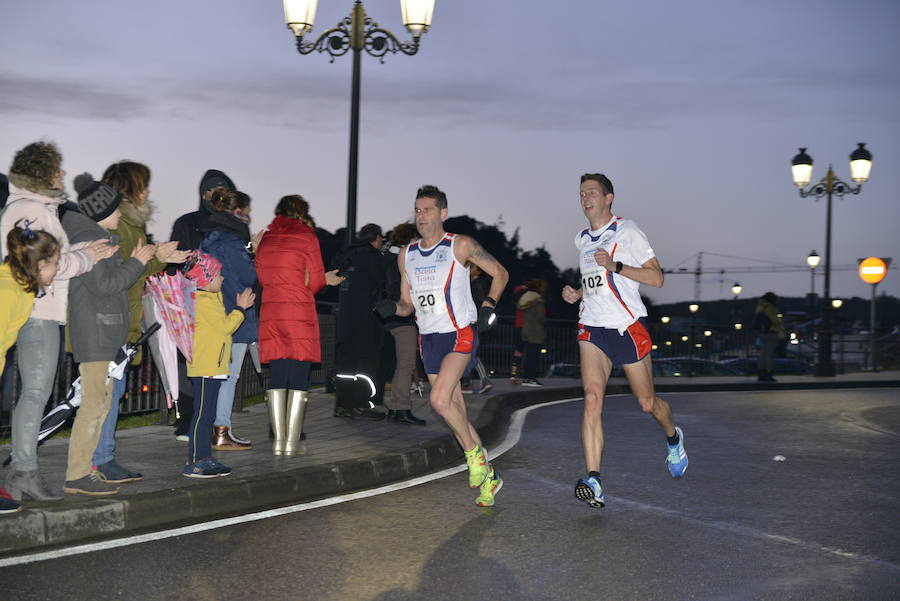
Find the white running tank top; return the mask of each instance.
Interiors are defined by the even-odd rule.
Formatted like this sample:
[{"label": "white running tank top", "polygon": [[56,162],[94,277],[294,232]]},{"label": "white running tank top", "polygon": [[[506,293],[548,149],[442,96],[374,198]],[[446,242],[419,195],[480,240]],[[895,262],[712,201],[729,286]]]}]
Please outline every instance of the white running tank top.
[{"label": "white running tank top", "polygon": [[613,261],[620,261],[625,265],[640,267],[655,255],[645,235],[634,221],[614,216],[609,222],[598,230],[583,229],[577,234],[574,241],[579,251],[579,264],[581,272],[583,293],[579,313],[579,324],[616,329],[621,333],[639,318],[648,315],[640,296],[638,282],[609,271],[597,264],[593,256],[598,249],[603,248],[609,253]]},{"label": "white running tank top", "polygon": [[454,247],[456,234],[447,233],[436,245],[430,248],[422,248],[421,240],[408,244],[405,260],[405,270],[411,289],[411,295],[420,334],[447,333],[461,330],[477,320],[477,310],[471,295],[469,270],[455,258]]}]

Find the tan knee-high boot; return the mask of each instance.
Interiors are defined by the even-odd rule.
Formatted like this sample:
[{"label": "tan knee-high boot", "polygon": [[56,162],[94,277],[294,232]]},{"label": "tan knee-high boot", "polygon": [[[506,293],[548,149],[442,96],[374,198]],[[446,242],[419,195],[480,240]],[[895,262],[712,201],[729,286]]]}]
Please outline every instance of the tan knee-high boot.
[{"label": "tan knee-high boot", "polygon": [[308,391],[287,390],[287,434],[286,443],[284,449],[284,454],[289,456],[296,455],[304,455],[307,451],[305,444],[300,440],[308,398]]},{"label": "tan knee-high boot", "polygon": [[271,426],[275,436],[275,440],[273,444],[273,453],[276,455],[283,455],[285,451],[286,432],[286,405],[287,389],[267,389],[265,394],[268,406]]}]

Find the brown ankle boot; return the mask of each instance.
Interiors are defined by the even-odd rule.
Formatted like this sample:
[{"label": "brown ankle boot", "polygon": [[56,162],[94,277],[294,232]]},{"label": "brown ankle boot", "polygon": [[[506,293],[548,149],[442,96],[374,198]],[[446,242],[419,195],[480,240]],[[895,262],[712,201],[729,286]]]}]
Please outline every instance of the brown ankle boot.
[{"label": "brown ankle boot", "polygon": [[229,426],[213,426],[212,448],[215,450],[226,451],[252,450],[252,446],[249,441],[245,443],[236,441],[229,435]]}]

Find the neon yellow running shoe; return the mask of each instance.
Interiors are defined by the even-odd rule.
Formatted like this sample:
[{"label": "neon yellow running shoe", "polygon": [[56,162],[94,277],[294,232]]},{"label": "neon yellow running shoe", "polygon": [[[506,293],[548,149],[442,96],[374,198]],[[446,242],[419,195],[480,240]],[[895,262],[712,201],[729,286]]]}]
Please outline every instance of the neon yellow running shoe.
[{"label": "neon yellow running shoe", "polygon": [[490,507],[494,505],[496,495],[503,486],[503,480],[491,465],[490,474],[480,488],[480,494],[475,502],[477,506],[484,507]]},{"label": "neon yellow running shoe", "polygon": [[484,451],[480,446],[477,446],[470,451],[465,451],[465,455],[467,462],[469,478],[469,484],[470,488],[477,488],[483,484],[488,477],[489,472],[488,465]]}]

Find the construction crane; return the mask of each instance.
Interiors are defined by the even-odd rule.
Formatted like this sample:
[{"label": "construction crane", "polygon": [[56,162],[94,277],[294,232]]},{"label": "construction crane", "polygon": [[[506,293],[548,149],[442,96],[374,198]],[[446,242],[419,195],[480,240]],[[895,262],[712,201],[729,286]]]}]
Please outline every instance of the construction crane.
[{"label": "construction crane", "polygon": [[[748,273],[768,273],[809,272],[811,268],[807,265],[796,265],[776,263],[768,263],[762,260],[700,251],[696,256],[695,268],[691,270],[685,267],[678,267],[663,269],[663,274],[693,274],[695,279],[694,284],[694,299],[699,301],[700,297],[701,276],[705,274]],[[761,262],[767,264],[754,266],[703,268],[703,254],[726,258]],[[831,271],[857,271],[857,265],[831,265]],[[680,263],[686,262],[689,258]]]}]

